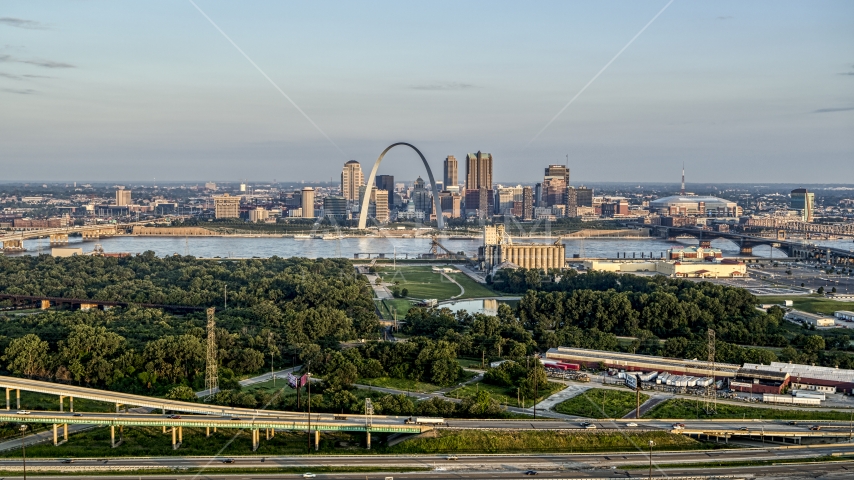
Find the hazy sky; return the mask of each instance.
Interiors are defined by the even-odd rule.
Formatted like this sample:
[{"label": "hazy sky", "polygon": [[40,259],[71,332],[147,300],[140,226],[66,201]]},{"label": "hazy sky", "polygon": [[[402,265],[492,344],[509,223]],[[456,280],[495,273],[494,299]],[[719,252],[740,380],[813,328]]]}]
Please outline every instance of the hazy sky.
[{"label": "hazy sky", "polygon": [[[854,182],[854,1],[674,1],[534,142],[530,141],[669,1],[444,2],[194,1],[265,74],[260,73],[188,0],[130,2],[4,0],[0,6],[0,180],[97,180],[326,180],[338,177],[345,161],[356,158],[366,171],[387,144],[408,140],[422,150],[440,178],[442,158],[480,150],[494,154],[496,182],[537,181],[547,163],[564,163],[568,154],[573,181],[677,181],[683,161],[690,181]],[[388,155],[381,171],[408,181],[423,173],[416,155],[400,149]],[[264,74],[298,105],[331,142],[266,79]]]}]

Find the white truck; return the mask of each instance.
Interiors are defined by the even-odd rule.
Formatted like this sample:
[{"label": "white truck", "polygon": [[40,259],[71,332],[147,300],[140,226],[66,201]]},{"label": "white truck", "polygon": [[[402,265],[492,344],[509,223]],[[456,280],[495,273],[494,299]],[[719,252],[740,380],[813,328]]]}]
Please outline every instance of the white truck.
[{"label": "white truck", "polygon": [[445,422],[444,418],[424,417],[409,417],[403,422],[406,424],[429,425],[443,425]]}]

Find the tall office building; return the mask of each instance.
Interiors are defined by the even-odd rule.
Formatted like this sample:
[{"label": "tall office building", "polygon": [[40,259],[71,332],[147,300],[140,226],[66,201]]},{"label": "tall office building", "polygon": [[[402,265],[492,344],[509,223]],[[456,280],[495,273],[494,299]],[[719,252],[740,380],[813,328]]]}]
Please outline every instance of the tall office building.
[{"label": "tall office building", "polygon": [[529,220],[533,219],[534,207],[534,201],[533,189],[529,186],[523,187],[522,212],[522,216],[521,214],[523,220]]},{"label": "tall office building", "polygon": [[301,199],[302,217],[305,218],[315,218],[315,208],[314,210],[315,192],[312,187],[304,187],[302,190],[302,201]]},{"label": "tall office building", "polygon": [[339,221],[343,221],[348,219],[347,200],[342,196],[328,196],[323,199],[324,218],[325,217]]},{"label": "tall office building", "polygon": [[224,218],[239,218],[240,197],[231,197],[228,193],[223,194],[225,195],[214,197],[215,213],[215,218],[219,219]]},{"label": "tall office building", "polygon": [[566,193],[566,206],[565,213],[567,217],[573,218],[578,216],[577,209],[578,205],[577,200],[577,192],[574,187],[568,186]]},{"label": "tall office building", "polygon": [[359,161],[351,160],[344,165],[341,176],[341,185],[342,195],[348,202],[354,202],[359,200],[359,187],[365,185],[364,176]]},{"label": "tall office building", "polygon": [[543,174],[547,177],[563,177],[565,181],[568,185],[570,177],[570,171],[568,167],[563,165],[550,165],[545,168],[545,173]]},{"label": "tall office building", "polygon": [[389,219],[389,200],[388,202],[389,194],[388,190],[378,189],[373,186],[371,197],[371,207],[374,211],[368,213],[372,213],[377,222],[381,224],[387,223]]},{"label": "tall office building", "polygon": [[390,175],[377,175],[375,183],[378,189],[387,191],[390,195],[394,190],[394,176]]},{"label": "tall office building", "polygon": [[576,205],[579,207],[593,207],[593,190],[589,188],[583,186],[575,189],[576,197]]},{"label": "tall office building", "polygon": [[807,222],[812,222],[814,218],[814,193],[806,191],[808,190],[802,188],[791,191],[790,195],[791,199],[791,208],[800,212],[802,221]]},{"label": "tall office building", "polygon": [[119,187],[116,192],[116,206],[124,206],[131,205],[131,190],[125,190],[124,187]]},{"label": "tall office building", "polygon": [[511,214],[513,207],[515,190],[511,187],[501,187],[496,189],[495,210],[495,214]]},{"label": "tall office building", "polygon": [[415,210],[424,212],[426,216],[432,213],[432,200],[430,191],[426,189],[425,184],[422,178],[419,176],[415,183],[415,186],[411,195],[411,200],[414,204]]},{"label": "tall office building", "polygon": [[475,154],[468,154],[466,161],[466,190],[476,190],[482,187],[492,191],[493,170],[493,159],[491,154],[485,153],[479,151]]},{"label": "tall office building", "polygon": [[446,190],[439,193],[440,199],[440,204],[442,211],[444,217],[453,218],[459,218],[461,215],[461,196],[457,193],[450,192]]},{"label": "tall office building", "polygon": [[444,162],[444,168],[443,185],[446,190],[449,187],[458,185],[458,163],[456,159],[453,155],[448,155]]},{"label": "tall office building", "polygon": [[541,194],[542,204],[538,206],[548,207],[565,204],[565,198],[567,183],[564,176],[560,175],[561,176],[546,176],[543,181]]}]

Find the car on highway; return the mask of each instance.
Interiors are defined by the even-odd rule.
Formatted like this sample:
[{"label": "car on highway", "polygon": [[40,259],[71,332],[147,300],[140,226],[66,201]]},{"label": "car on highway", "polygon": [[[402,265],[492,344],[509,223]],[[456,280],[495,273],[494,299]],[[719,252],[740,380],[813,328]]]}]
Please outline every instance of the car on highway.
[{"label": "car on highway", "polygon": [[71,416],[75,417],[79,417],[83,415],[80,413],[73,413],[74,414]]},{"label": "car on highway", "polygon": [[179,415],[171,415],[169,416],[168,417],[168,418],[173,419],[181,419],[181,416]]},{"label": "car on highway", "polygon": [[315,478],[316,476],[315,474],[311,473],[305,473],[304,475],[303,473],[303,478]]},{"label": "car on highway", "polygon": [[685,424],[683,423],[674,423],[672,426],[672,428],[676,429],[680,429],[685,428]]},{"label": "car on highway", "polygon": [[31,413],[30,411],[26,410],[20,410],[16,412],[19,415],[30,415]]},{"label": "car on highway", "polygon": [[74,462],[74,460],[72,459],[64,459],[60,462],[64,464],[69,464]]},{"label": "car on highway", "polygon": [[638,425],[637,423],[631,422],[626,424],[626,427],[637,427]]},{"label": "car on highway", "polygon": [[222,463],[231,464],[235,462],[235,460],[230,458],[227,458],[222,460]]},{"label": "car on highway", "polygon": [[592,423],[588,422],[581,422],[580,425],[582,427],[586,427]]},{"label": "car on highway", "polygon": [[743,426],[738,429],[741,431],[749,431],[749,428],[745,426]]},{"label": "car on highway", "polygon": [[586,429],[596,429],[597,427],[597,426],[593,424],[589,424],[584,427]]},{"label": "car on highway", "polygon": [[538,475],[538,472],[534,470],[529,470],[523,473],[526,475],[530,475],[528,476],[534,475]]},{"label": "car on highway", "polygon": [[231,420],[234,421],[238,421],[242,420],[242,418],[238,417],[231,417]]},{"label": "car on highway", "polygon": [[447,460],[458,460],[458,457],[454,455],[451,455],[447,457]]},{"label": "car on highway", "polygon": [[809,427],[809,430],[815,431],[819,431],[821,428],[821,426],[815,425]]}]

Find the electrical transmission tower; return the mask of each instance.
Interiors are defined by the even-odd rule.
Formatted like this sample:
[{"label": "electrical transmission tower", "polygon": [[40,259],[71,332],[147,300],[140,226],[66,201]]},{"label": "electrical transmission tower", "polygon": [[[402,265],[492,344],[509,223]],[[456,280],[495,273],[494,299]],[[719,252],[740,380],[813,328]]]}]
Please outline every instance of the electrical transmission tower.
[{"label": "electrical transmission tower", "polygon": [[212,397],[218,389],[217,352],[216,348],[214,306],[207,310],[207,343],[206,362],[205,385],[205,389],[208,393],[208,398]]},{"label": "electrical transmission tower", "polygon": [[716,405],[717,401],[716,388],[716,380],[715,351],[715,331],[710,328],[707,333],[708,339],[708,366],[711,373],[711,383],[706,387],[705,404],[705,412],[709,415],[716,414]]}]

